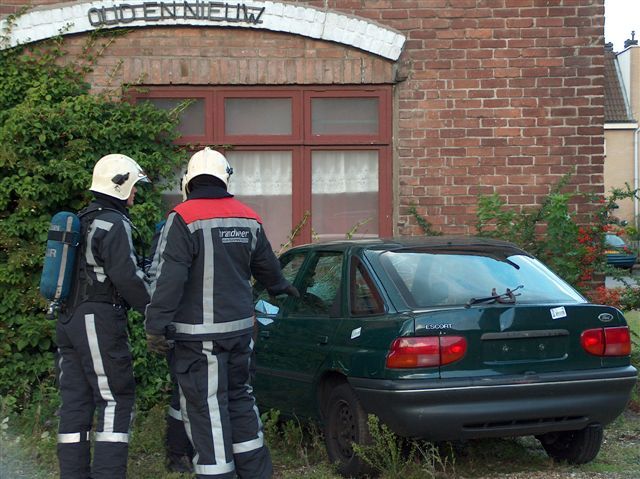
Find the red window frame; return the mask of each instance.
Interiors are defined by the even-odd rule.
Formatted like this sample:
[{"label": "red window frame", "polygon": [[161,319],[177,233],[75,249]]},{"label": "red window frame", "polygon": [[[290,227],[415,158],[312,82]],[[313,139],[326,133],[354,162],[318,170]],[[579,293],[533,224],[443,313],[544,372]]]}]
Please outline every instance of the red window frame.
[{"label": "red window frame", "polygon": [[[312,151],[349,151],[353,150],[378,151],[378,213],[379,237],[390,237],[392,233],[392,192],[391,177],[392,171],[390,146],[369,145],[357,145],[333,144],[331,145],[324,145],[308,146],[303,148],[302,166],[301,170],[304,189],[302,199],[302,211],[313,211],[311,186],[312,160]],[[311,239],[311,221],[307,221],[301,232],[302,236]],[[298,217],[302,219],[302,214]]]},{"label": "red window frame", "polygon": [[[310,144],[384,144],[389,143],[390,139],[391,127],[389,121],[382,121],[390,119],[390,89],[357,89],[329,88],[317,91],[305,91],[305,140]],[[378,133],[374,135],[356,135],[352,134],[338,135],[314,135],[312,132],[312,100],[319,98],[378,98]]]},{"label": "red window frame", "polygon": [[192,144],[201,145],[212,144],[214,141],[213,133],[214,117],[213,113],[215,110],[213,91],[209,89],[189,87],[177,87],[168,88],[146,87],[144,92],[131,92],[129,100],[134,102],[146,99],[187,99],[192,98],[204,100],[204,120],[205,122],[203,135],[187,135],[179,137],[176,141],[177,144],[184,145]]},{"label": "red window frame", "polygon": [[[214,137],[219,139],[219,143],[223,144],[244,145],[268,145],[277,144],[286,145],[299,144],[303,141],[302,134],[302,96],[301,91],[264,89],[237,89],[221,90],[216,92],[217,103],[214,119]],[[292,116],[291,120],[292,130],[291,135],[226,135],[225,130],[225,99],[241,99],[253,98],[258,99],[290,98],[292,106]]]},{"label": "red window frame", "polygon": [[[148,98],[203,98],[205,102],[205,134],[201,136],[184,136],[177,139],[176,144],[188,144],[194,149],[205,145],[223,147],[231,146],[238,151],[292,151],[292,223],[293,229],[299,224],[307,211],[312,212],[311,173],[311,153],[315,150],[377,150],[379,159],[378,170],[378,236],[383,237],[392,236],[392,163],[391,134],[392,114],[390,85],[368,86],[362,88],[338,86],[309,86],[294,87],[252,87],[248,86],[230,87],[161,87],[145,86],[145,92],[132,92],[129,98],[132,102]],[[292,98],[292,135],[226,135],[224,127],[224,107],[226,98]],[[374,135],[313,135],[311,128],[311,101],[316,98],[378,98],[378,133]],[[302,228],[294,244],[311,242],[311,223],[309,219]]]}]

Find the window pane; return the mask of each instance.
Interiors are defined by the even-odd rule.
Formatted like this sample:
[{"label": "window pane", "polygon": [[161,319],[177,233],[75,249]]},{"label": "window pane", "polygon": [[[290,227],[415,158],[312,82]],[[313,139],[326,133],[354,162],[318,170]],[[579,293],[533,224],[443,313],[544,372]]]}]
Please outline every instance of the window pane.
[{"label": "window pane", "polygon": [[291,256],[287,258],[286,263],[282,267],[282,271],[283,275],[290,283],[294,282],[300,268],[304,262],[306,257],[306,253],[299,253]]},{"label": "window pane", "polygon": [[246,134],[263,135],[292,135],[292,102],[290,98],[274,98],[270,99],[258,98],[248,98],[244,99],[226,98],[225,103],[225,134],[230,135],[242,135]]},{"label": "window pane", "polygon": [[313,98],[312,103],[312,135],[356,135],[360,134],[373,135],[378,134],[378,98]]},{"label": "window pane", "polygon": [[579,294],[536,259],[521,255],[502,257],[498,254],[489,254],[485,251],[467,250],[464,254],[442,251],[435,253],[425,250],[421,251],[386,252],[381,256],[381,263],[388,273],[405,287],[400,290],[410,306],[418,308],[440,306],[464,305],[473,298],[483,298],[491,296],[494,290],[500,294],[519,285],[527,285],[517,292],[517,304],[563,304],[580,303],[585,301]]},{"label": "window pane", "polygon": [[384,312],[382,302],[379,295],[372,285],[372,282],[364,267],[357,258],[352,259],[350,292],[351,300],[351,314],[356,315],[379,314]]},{"label": "window pane", "polygon": [[292,212],[292,151],[230,151],[225,154],[234,171],[229,183],[229,192],[233,194],[241,201],[247,204],[261,215],[272,248],[276,251],[286,242],[292,228],[291,222]]},{"label": "window pane", "polygon": [[378,151],[312,151],[312,226],[314,235],[320,241],[343,239],[351,232],[353,238],[378,237]]},{"label": "window pane", "polygon": [[324,316],[335,315],[335,309],[338,305],[336,302],[337,294],[340,287],[342,264],[342,254],[338,253],[323,253],[318,255],[316,263],[307,270],[300,284],[300,298],[293,299],[291,313],[296,314],[318,316]]},{"label": "window pane", "polygon": [[146,100],[152,103],[158,108],[166,110],[171,110],[175,108],[185,101],[190,99],[191,103],[180,113],[179,120],[178,130],[182,136],[203,136],[205,133],[205,101],[201,98],[151,98]]},{"label": "window pane", "polygon": [[[284,264],[282,267],[282,271],[283,275],[289,282],[293,283],[306,257],[306,253],[300,253],[302,254],[289,255],[284,260]],[[254,285],[254,297],[256,301],[261,300],[265,301],[274,306],[281,307],[284,301],[284,296],[272,297],[266,289],[264,285],[256,282]]]},{"label": "window pane", "polygon": [[166,212],[170,211],[181,202],[183,201],[181,186],[181,180],[185,173],[186,166],[180,170],[175,172],[175,175],[171,178],[157,180],[157,187],[163,189],[162,196],[163,205]]}]

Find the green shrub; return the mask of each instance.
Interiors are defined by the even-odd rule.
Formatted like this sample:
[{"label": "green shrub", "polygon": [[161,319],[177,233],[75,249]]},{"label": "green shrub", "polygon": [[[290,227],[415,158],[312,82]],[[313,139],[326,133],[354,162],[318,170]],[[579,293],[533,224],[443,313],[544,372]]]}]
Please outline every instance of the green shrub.
[{"label": "green shrub", "polygon": [[303,467],[307,468],[319,462],[327,460],[322,436],[316,424],[312,422],[301,423],[297,417],[285,420],[281,416],[278,410],[271,409],[261,414],[265,437],[265,441],[271,451],[272,456],[278,458],[280,462],[295,467]]},{"label": "green shrub", "polygon": [[561,277],[583,292],[591,292],[598,280],[598,276],[608,271],[604,253],[604,236],[615,220],[610,213],[617,207],[616,200],[637,196],[638,190],[625,189],[614,189],[605,197],[590,196],[585,199],[595,205],[594,211],[586,218],[578,215],[572,211],[571,200],[582,195],[564,191],[572,175],[565,175],[538,207],[523,210],[507,206],[505,201],[497,194],[479,197],[476,228],[478,235],[492,237],[513,242],[529,252],[545,263]]},{"label": "green shrub", "polygon": [[438,446],[429,442],[399,437],[384,424],[374,415],[368,415],[368,425],[372,440],[371,444],[364,445],[358,444],[353,444],[354,451],[384,479],[402,478],[407,479],[421,479],[439,477],[443,475],[449,476],[449,472],[455,475],[455,460],[452,449],[445,455]]},{"label": "green shrub", "polygon": [[[22,405],[41,400],[42,392],[55,390],[42,385],[53,385],[54,367],[54,322],[45,319],[46,304],[39,294],[39,281],[50,217],[59,210],[79,211],[90,199],[88,191],[93,166],[100,157],[109,153],[124,153],[138,161],[152,179],[171,178],[175,170],[184,160],[174,145],[176,119],[175,114],[157,109],[148,104],[136,105],[121,101],[113,92],[97,95],[89,93],[89,87],[84,78],[90,64],[91,47],[86,49],[84,57],[72,63],[64,63],[63,43],[57,39],[34,46],[21,46],[0,51],[0,298],[0,394],[4,405]],[[136,372],[142,387],[140,391],[143,401],[157,399],[167,378],[162,359],[147,357],[140,317],[131,320],[133,348],[136,358]],[[139,245],[149,241],[155,224],[163,215],[160,190],[154,186],[139,188],[137,204],[130,211],[140,234],[133,238]],[[97,47],[99,42],[109,40],[99,36],[90,38],[90,43]]]}]

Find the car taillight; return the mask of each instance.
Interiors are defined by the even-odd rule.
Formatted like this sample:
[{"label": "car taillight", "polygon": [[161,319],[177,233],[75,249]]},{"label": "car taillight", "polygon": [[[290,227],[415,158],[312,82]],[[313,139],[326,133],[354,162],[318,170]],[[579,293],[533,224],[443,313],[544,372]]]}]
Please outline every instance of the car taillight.
[{"label": "car taillight", "polygon": [[465,337],[453,336],[442,336],[440,340],[441,365],[449,364],[460,359],[466,354],[467,344]]},{"label": "car taillight", "polygon": [[590,354],[598,356],[603,356],[605,343],[604,342],[604,331],[603,327],[598,329],[592,329],[583,331],[581,335],[581,344],[584,350]]},{"label": "car taillight", "polygon": [[408,337],[398,338],[392,343],[386,361],[387,368],[415,368],[439,366],[452,363],[460,359],[465,355],[467,347],[467,342],[464,337],[456,336],[445,336],[441,337],[431,336],[429,337]]},{"label": "car taillight", "polygon": [[626,327],[619,327],[605,328],[605,356],[626,356],[631,354],[631,341],[629,328],[625,326]]},{"label": "car taillight", "polygon": [[593,355],[600,356],[626,356],[631,354],[631,344],[630,335],[628,327],[621,327],[601,328],[585,330],[581,336],[581,344],[584,350]]}]

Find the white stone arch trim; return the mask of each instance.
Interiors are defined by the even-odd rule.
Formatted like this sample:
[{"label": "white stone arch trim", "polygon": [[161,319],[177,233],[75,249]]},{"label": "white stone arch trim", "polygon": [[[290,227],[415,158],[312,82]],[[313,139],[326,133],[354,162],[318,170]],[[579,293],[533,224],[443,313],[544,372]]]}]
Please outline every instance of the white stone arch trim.
[{"label": "white stone arch trim", "polygon": [[[66,3],[49,6],[36,7],[19,16],[9,25],[6,18],[0,21],[0,32],[9,31],[8,39],[0,47],[4,48],[42,40],[56,36],[89,32],[99,28],[170,26],[188,26],[225,27],[261,29],[294,34],[315,39],[330,41],[357,48],[394,61],[400,57],[406,37],[395,30],[377,24],[369,20],[317,8],[270,1],[222,2],[195,0],[179,1],[175,0],[137,1],[102,0],[90,2]],[[174,3],[178,10],[172,10]],[[108,24],[100,24],[101,19]],[[176,12],[172,19],[171,12]]]}]

